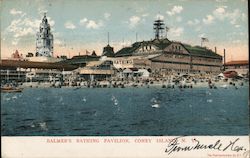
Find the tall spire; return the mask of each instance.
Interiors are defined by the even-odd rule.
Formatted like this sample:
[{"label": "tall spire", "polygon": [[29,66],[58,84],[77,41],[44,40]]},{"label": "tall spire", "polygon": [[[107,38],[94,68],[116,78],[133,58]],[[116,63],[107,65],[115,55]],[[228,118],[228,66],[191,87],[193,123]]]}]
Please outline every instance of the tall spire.
[{"label": "tall spire", "polygon": [[108,33],[108,46],[109,44],[109,31]]},{"label": "tall spire", "polygon": [[44,12],[44,16],[42,20],[42,23],[40,24],[39,31],[37,34],[36,41],[36,56],[45,56],[49,57],[53,56],[53,36],[50,30],[50,26],[46,17],[46,12]]}]

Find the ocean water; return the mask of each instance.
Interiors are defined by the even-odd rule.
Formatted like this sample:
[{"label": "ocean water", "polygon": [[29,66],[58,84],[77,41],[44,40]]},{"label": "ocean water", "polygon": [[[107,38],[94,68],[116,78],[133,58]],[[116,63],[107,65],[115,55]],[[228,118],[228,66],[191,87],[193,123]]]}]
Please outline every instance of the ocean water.
[{"label": "ocean water", "polygon": [[86,89],[64,88],[27,88],[21,93],[1,93],[1,129],[2,135],[9,136],[112,136],[131,136],[194,135],[245,135],[249,134],[249,114],[248,95],[249,97],[248,85],[237,89],[230,87],[226,89],[222,88],[214,89],[203,88],[183,89],[182,91],[178,89],[148,88],[106,88]]}]

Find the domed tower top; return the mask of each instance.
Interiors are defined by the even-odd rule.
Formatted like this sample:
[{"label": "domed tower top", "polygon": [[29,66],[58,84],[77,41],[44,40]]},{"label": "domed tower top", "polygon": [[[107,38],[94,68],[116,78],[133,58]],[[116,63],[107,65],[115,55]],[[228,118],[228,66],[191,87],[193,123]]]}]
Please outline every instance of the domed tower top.
[{"label": "domed tower top", "polygon": [[43,18],[42,23],[46,23],[47,25],[48,21],[46,17],[46,13],[44,13],[44,17]]}]

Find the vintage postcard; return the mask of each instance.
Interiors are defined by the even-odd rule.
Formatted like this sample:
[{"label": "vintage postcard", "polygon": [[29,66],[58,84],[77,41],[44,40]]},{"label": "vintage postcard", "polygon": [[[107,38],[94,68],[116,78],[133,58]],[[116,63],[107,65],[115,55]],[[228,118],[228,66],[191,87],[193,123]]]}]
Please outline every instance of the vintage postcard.
[{"label": "vintage postcard", "polygon": [[249,157],[249,93],[248,0],[242,0],[0,0],[1,34],[1,144],[2,158],[43,158],[122,157],[189,158],[193,157],[216,158],[244,158]]}]

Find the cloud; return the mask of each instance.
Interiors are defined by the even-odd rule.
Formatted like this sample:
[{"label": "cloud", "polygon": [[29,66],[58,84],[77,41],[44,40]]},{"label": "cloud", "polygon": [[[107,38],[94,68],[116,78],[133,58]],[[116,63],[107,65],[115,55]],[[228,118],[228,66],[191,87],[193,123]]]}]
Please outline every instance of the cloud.
[{"label": "cloud", "polygon": [[164,16],[160,14],[158,14],[154,17],[157,19],[163,20],[164,18]]},{"label": "cloud", "polygon": [[87,18],[83,18],[85,19],[81,19],[79,24],[82,26],[84,26],[88,20]]},{"label": "cloud", "polygon": [[172,28],[169,30],[169,34],[172,36],[177,37],[181,36],[183,34],[184,30],[182,27],[175,27],[177,28]]},{"label": "cloud", "polygon": [[22,14],[22,11],[19,11],[14,8],[10,10],[10,14],[15,15]]},{"label": "cloud", "polygon": [[18,38],[14,38],[14,40],[12,40],[11,44],[15,46],[17,45],[20,39]]},{"label": "cloud", "polygon": [[70,21],[68,21],[64,24],[65,28],[70,29],[75,29],[77,27]]},{"label": "cloud", "polygon": [[213,12],[214,17],[219,19],[222,20],[227,17],[227,16],[226,12],[225,7],[220,7],[216,8]]},{"label": "cloud", "polygon": [[242,27],[239,25],[235,25],[236,28]]},{"label": "cloud", "polygon": [[23,17],[27,14],[22,12],[22,11],[17,10],[14,8],[10,10],[10,14],[14,16],[17,15],[20,17]]},{"label": "cloud", "polygon": [[88,18],[84,18],[80,20],[79,24],[82,26],[86,27],[88,29],[98,29],[103,26],[103,22],[101,20],[97,22],[98,21],[90,20],[86,19]]},{"label": "cloud", "polygon": [[190,20],[186,23],[190,26],[194,26],[200,24],[200,21],[197,19],[193,19],[195,20]]},{"label": "cloud", "polygon": [[177,22],[181,22],[182,21],[182,17],[178,16],[176,19]]},{"label": "cloud", "polygon": [[93,20],[89,20],[87,24],[86,23],[86,28],[92,29],[90,28],[95,29],[97,29],[101,27],[102,26],[103,26],[102,22],[101,21],[97,23],[97,22]]},{"label": "cloud", "polygon": [[219,6],[221,7],[217,7],[213,12],[213,16],[218,19],[221,20],[223,20],[228,17],[228,13],[226,11],[227,6]]},{"label": "cloud", "polygon": [[109,19],[111,15],[110,13],[104,13],[104,17],[106,20],[110,20]]},{"label": "cloud", "polygon": [[[14,38],[11,43],[13,44],[11,45],[17,45],[20,40],[20,38],[24,37],[33,36],[35,40],[35,35],[39,28],[40,22],[41,24],[41,19],[36,19],[29,17],[25,16],[25,15],[27,14],[22,12],[21,14],[24,15],[24,16],[19,16],[19,18],[17,19],[12,20],[10,24],[6,29],[6,33],[13,37]],[[48,20],[50,25],[52,26],[56,23],[49,17],[47,17]]]},{"label": "cloud", "polygon": [[235,9],[233,12],[229,13],[228,14],[228,19],[229,19],[231,24],[236,24],[237,22],[241,17],[241,11],[239,9]]},{"label": "cloud", "polygon": [[8,31],[6,32],[13,33],[13,37],[17,38],[29,35],[35,35],[35,34],[39,27],[40,21],[35,19],[25,18],[20,18],[22,19],[17,19],[12,21],[10,25],[8,26],[6,30]]},{"label": "cloud", "polygon": [[203,23],[205,24],[209,24],[213,23],[214,19],[215,18],[211,15],[207,15],[206,18],[203,18]]},{"label": "cloud", "polygon": [[231,12],[229,12],[226,10],[227,6],[220,6],[222,7],[217,7],[213,12],[214,19],[215,18],[219,20],[225,20],[225,19],[229,20],[229,22],[233,25],[235,25],[239,19],[240,20],[245,21],[246,19],[246,15],[243,13],[238,9],[236,9]]},{"label": "cloud", "polygon": [[136,27],[139,23],[140,23],[141,19],[139,16],[132,16],[131,18],[130,16],[129,22],[129,26],[132,28]]},{"label": "cloud", "polygon": [[172,11],[167,11],[166,13],[170,16],[174,16],[172,15],[178,14],[182,12],[183,8],[182,6],[175,6],[170,10]]}]

